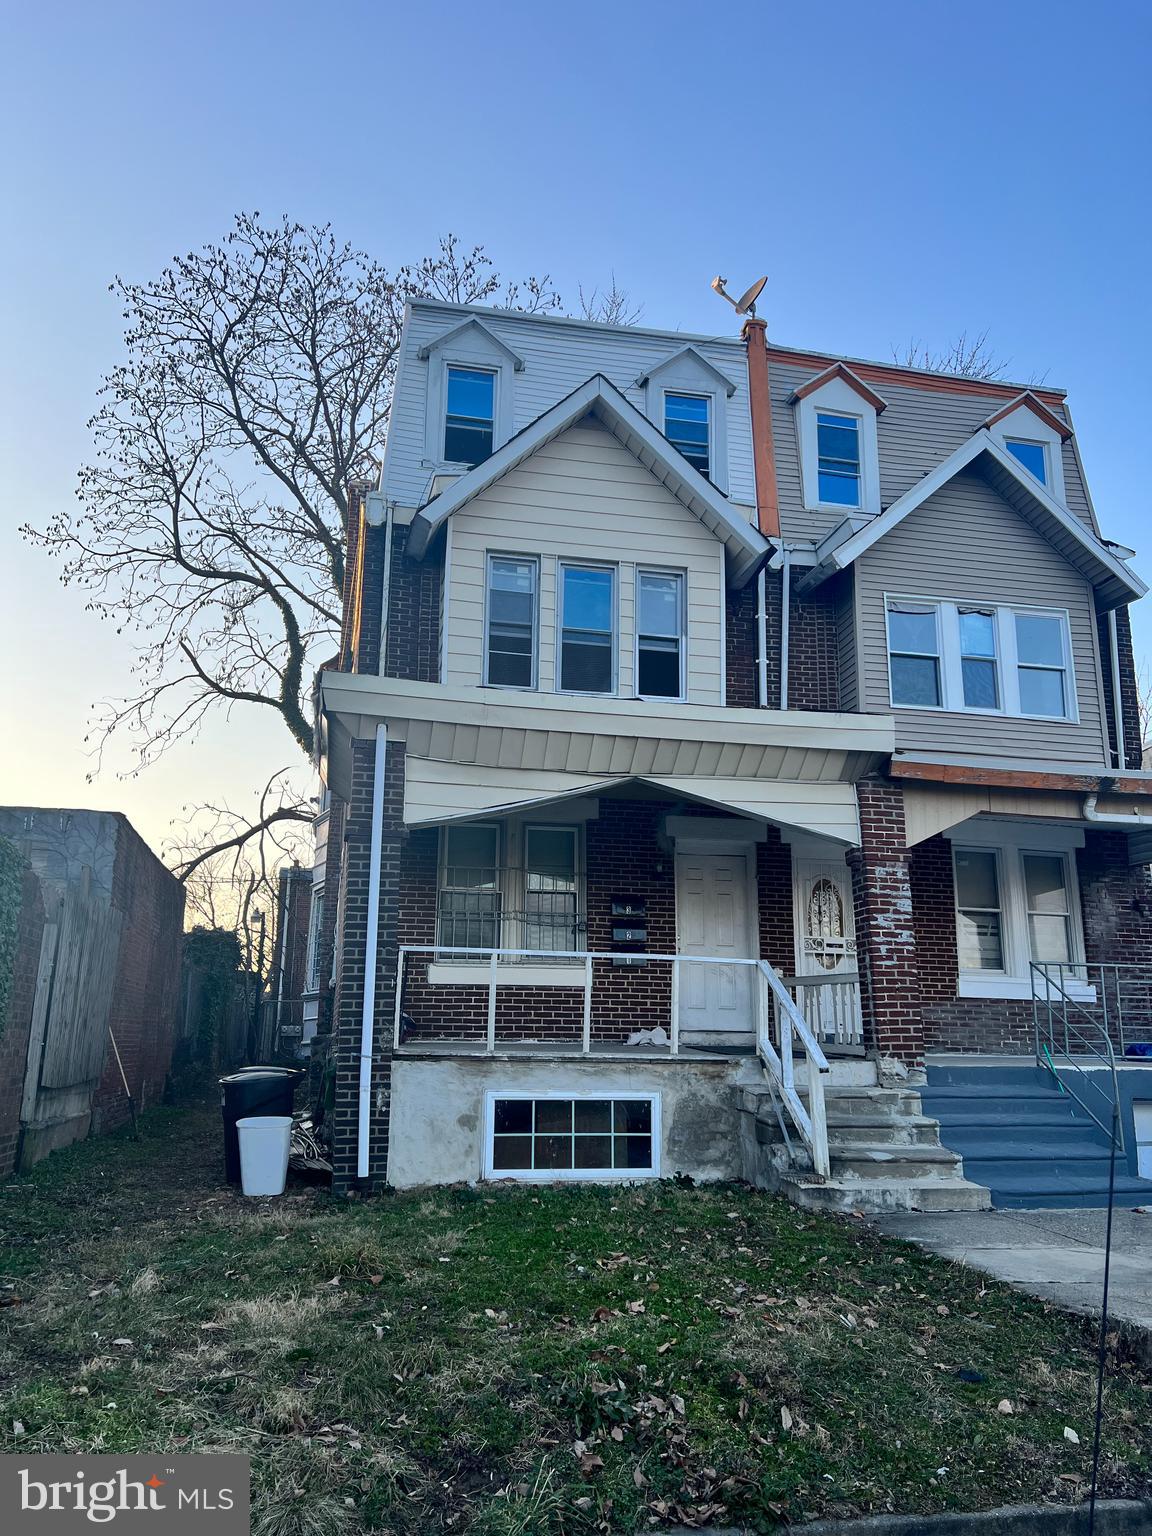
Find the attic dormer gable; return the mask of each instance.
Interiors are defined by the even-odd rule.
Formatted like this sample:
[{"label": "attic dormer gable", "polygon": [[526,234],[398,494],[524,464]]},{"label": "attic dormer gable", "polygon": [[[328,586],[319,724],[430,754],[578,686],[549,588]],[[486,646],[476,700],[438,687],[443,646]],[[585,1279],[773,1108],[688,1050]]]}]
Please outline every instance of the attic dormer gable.
[{"label": "attic dormer gable", "polygon": [[492,330],[474,316],[420,348],[417,355],[420,360],[427,361],[446,347],[464,357],[472,349],[478,349],[480,355],[497,353],[518,372],[523,371],[525,367],[524,359],[498,337]]},{"label": "attic dormer gable", "polygon": [[1025,391],[1000,407],[984,421],[983,427],[998,444],[1008,452],[1062,504],[1066,501],[1062,445],[1073,436],[1071,426],[1030,391]]},{"label": "attic dormer gable", "polygon": [[692,346],[686,346],[645,371],[636,380],[637,386],[646,387],[654,380],[661,378],[689,381],[701,377],[708,380],[711,387],[721,387],[728,398],[734,394],[737,384]]},{"label": "attic dormer gable", "polygon": [[729,478],[728,449],[728,402],[738,385],[693,346],[685,346],[653,365],[638,377],[635,383],[644,390],[644,409],[648,419],[724,493],[728,491]]},{"label": "attic dormer gable", "polygon": [[836,381],[840,381],[861,398],[878,415],[887,407],[887,401],[871,388],[856,374],[842,362],[837,362],[795,389],[790,397],[790,402],[795,403],[823,390]]}]

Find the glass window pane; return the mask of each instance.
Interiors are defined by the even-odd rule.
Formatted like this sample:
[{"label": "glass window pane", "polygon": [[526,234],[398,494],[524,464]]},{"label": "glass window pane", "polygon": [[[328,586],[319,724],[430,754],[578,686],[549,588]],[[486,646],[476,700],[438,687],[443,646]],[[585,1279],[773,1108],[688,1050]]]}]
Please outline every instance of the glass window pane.
[{"label": "glass window pane", "polygon": [[652,1106],[649,1100],[616,1101],[614,1105],[614,1128],[617,1133],[626,1132],[650,1132],[651,1124]]},{"label": "glass window pane", "polygon": [[1042,483],[1047,483],[1047,466],[1045,445],[1040,443],[1007,439],[1005,445],[1009,452]]},{"label": "glass window pane", "polygon": [[709,474],[709,397],[666,394],[664,429],[667,438],[702,474]]},{"label": "glass window pane", "polygon": [[493,1170],[530,1170],[532,1166],[532,1138],[526,1136],[495,1136],[493,1143]]},{"label": "glass window pane", "polygon": [[535,1128],[537,1134],[559,1132],[570,1133],[572,1128],[573,1104],[571,1100],[535,1100]]},{"label": "glass window pane", "polygon": [[999,910],[1000,904],[996,855],[989,851],[957,850],[955,856],[955,873],[957,905],[962,908],[986,908]]},{"label": "glass window pane", "polygon": [[991,660],[964,658],[961,664],[962,668],[964,699],[965,705],[970,708],[998,709],[999,704],[997,672],[996,663]]},{"label": "glass window pane", "polygon": [[836,424],[839,419],[821,416],[818,422],[818,455],[821,460],[840,461],[839,465],[829,464],[824,467],[833,468],[837,467],[857,469],[859,464],[859,436],[855,422],[845,425]]},{"label": "glass window pane", "polygon": [[573,1165],[573,1146],[571,1134],[564,1135],[537,1135],[534,1141],[534,1168],[541,1170],[560,1170],[571,1169]]},{"label": "glass window pane", "polygon": [[575,1121],[575,1129],[577,1133],[610,1133],[612,1128],[612,1104],[610,1100],[577,1100],[574,1107]]},{"label": "glass window pane", "polygon": [[491,649],[489,654],[488,681],[492,686],[531,688],[533,679],[532,659],[530,645],[525,641],[523,654],[510,654]]},{"label": "glass window pane", "polygon": [[844,428],[849,427],[855,429],[858,425],[858,419],[851,416],[846,416],[828,412],[818,412],[818,426],[827,426]]},{"label": "glass window pane", "polygon": [[1023,714],[1043,716],[1063,717],[1067,714],[1064,674],[1060,671],[1021,667],[1019,671],[1020,706]]},{"label": "glass window pane", "polygon": [[977,610],[961,610],[959,615],[961,652],[964,656],[981,657],[996,657],[994,613]]},{"label": "glass window pane", "polygon": [[679,647],[675,642],[652,643],[642,642],[639,650],[638,665],[637,692],[642,696],[656,698],[679,698],[681,694],[681,681]]},{"label": "glass window pane", "polygon": [[447,415],[470,418],[491,422],[493,418],[494,389],[495,375],[487,371],[450,367],[448,371]]},{"label": "glass window pane", "polygon": [[888,612],[888,629],[890,650],[902,652],[916,652],[932,655],[938,654],[937,625],[937,612],[934,606],[928,605],[890,604]]},{"label": "glass window pane", "polygon": [[446,828],[445,866],[449,877],[447,884],[464,887],[495,884],[495,871],[498,864],[498,827],[486,825],[466,825]]},{"label": "glass window pane", "polygon": [[1052,615],[1016,613],[1015,620],[1018,660],[1022,664],[1056,667],[1061,667],[1064,661],[1063,642],[1063,627],[1061,619]]},{"label": "glass window pane", "polygon": [[565,567],[563,573],[563,624],[568,629],[611,631],[614,627],[613,572],[609,570]]},{"label": "glass window pane", "polygon": [[1023,858],[1027,897],[1027,905],[1030,912],[1054,914],[1066,914],[1069,910],[1065,859],[1058,855],[1026,854]]},{"label": "glass window pane", "polygon": [[818,474],[818,495],[821,502],[839,505],[856,506],[860,504],[859,479],[854,475],[833,474],[820,470]]},{"label": "glass window pane", "polygon": [[530,1134],[532,1129],[532,1104],[530,1100],[501,1099],[496,1101],[494,1113],[494,1130],[497,1135],[506,1134]]},{"label": "glass window pane", "polygon": [[569,691],[611,693],[613,682],[613,649],[610,635],[575,633],[566,630],[563,637],[561,663],[561,688]]},{"label": "glass window pane", "polygon": [[1000,918],[998,914],[982,912],[960,912],[958,916],[958,961],[960,969],[966,971],[991,970],[1003,970],[1003,954]]},{"label": "glass window pane", "polygon": [[1064,916],[1053,916],[1038,914],[1029,914],[1030,955],[1033,960],[1039,962],[1057,962],[1070,963],[1072,959],[1068,918]]},{"label": "glass window pane", "polygon": [[446,423],[444,457],[447,462],[476,466],[490,456],[493,448],[493,434],[491,426],[479,426],[451,418]]},{"label": "glass window pane", "polygon": [[650,1169],[652,1165],[652,1144],[650,1135],[629,1135],[614,1137],[614,1168],[619,1169]]},{"label": "glass window pane", "polygon": [[669,393],[665,395],[665,409],[666,421],[678,423],[689,422],[708,424],[709,397],[705,396],[682,395]]},{"label": "glass window pane", "polygon": [[940,706],[939,662],[934,657],[902,656],[891,657],[892,698],[894,703],[915,706]]},{"label": "glass window pane", "polygon": [[577,1169],[592,1170],[603,1170],[612,1168],[612,1137],[606,1135],[578,1135],[575,1139],[575,1148],[574,1165]]},{"label": "glass window pane", "polygon": [[679,637],[681,631],[681,604],[682,580],[681,576],[641,571],[638,576],[639,602],[638,627],[640,634],[648,636]]}]

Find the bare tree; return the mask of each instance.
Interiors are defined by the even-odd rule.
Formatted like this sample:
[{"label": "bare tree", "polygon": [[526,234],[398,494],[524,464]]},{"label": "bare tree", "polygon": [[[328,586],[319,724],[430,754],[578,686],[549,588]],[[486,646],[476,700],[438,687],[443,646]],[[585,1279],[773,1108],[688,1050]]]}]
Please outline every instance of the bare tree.
[{"label": "bare tree", "polygon": [[615,274],[611,273],[610,287],[602,291],[593,287],[587,294],[582,284],[578,289],[581,318],[619,326],[634,325],[643,315],[643,306],[633,303],[629,291],[618,286]]},{"label": "bare tree", "polygon": [[970,378],[995,381],[1005,378],[1010,360],[997,357],[988,343],[988,333],[986,329],[972,336],[965,330],[948,347],[936,352],[913,339],[902,349],[893,348],[893,359],[902,366]]},{"label": "bare tree", "polygon": [[[127,736],[136,773],[176,741],[194,735],[211,710],[251,706],[278,720],[303,756],[314,748],[308,693],[316,664],[334,651],[339,630],[348,486],[374,470],[388,416],[404,303],[417,295],[464,303],[489,301],[531,312],[560,306],[547,277],[506,285],[481,246],[468,248],[449,234],[432,254],[393,273],[336,237],[330,229],[241,213],[223,241],[176,259],[152,282],[116,279],[112,286],[124,309],[126,359],[106,377],[92,425],[96,457],[79,472],[78,506],[22,533],[61,560],[63,581],[83,591],[88,607],[136,640],[133,692],[98,708],[94,729],[96,769],[111,738]],[[225,853],[284,821],[309,819],[312,810],[297,800],[213,840],[231,811],[209,806],[199,821],[201,861],[185,860],[186,877],[203,868],[213,846]]]}]

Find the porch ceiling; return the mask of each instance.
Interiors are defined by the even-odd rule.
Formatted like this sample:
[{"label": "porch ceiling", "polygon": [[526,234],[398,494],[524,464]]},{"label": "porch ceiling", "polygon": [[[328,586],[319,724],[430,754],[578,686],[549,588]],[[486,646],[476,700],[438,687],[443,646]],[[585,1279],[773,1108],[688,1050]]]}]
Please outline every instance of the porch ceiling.
[{"label": "porch ceiling", "polygon": [[409,756],[406,763],[404,821],[413,826],[435,825],[485,814],[508,814],[567,803],[575,799],[610,794],[634,785],[661,791],[774,825],[804,830],[843,845],[859,844],[859,831],[856,798],[852,784],[754,780],[701,776],[624,775],[593,779],[565,773],[480,769],[475,766]]},{"label": "porch ceiling", "polygon": [[320,675],[324,722],[324,754],[329,783],[342,794],[349,780],[349,742],[373,737],[377,723],[386,723],[391,739],[404,740],[409,756],[496,773],[504,783],[512,772],[565,775],[571,785],[639,777],[684,783],[706,779],[742,784],[758,805],[762,781],[823,786],[849,785],[884,762],[895,747],[892,717],[796,711],[771,711],[593,697],[502,693],[484,688],[457,688],[364,675],[327,672]]}]

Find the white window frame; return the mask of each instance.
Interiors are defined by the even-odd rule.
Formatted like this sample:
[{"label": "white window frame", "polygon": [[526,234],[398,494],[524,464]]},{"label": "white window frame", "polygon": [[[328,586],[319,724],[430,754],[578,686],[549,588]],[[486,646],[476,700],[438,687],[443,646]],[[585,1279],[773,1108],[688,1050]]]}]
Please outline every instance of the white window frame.
[{"label": "white window frame", "polygon": [[[1066,493],[1063,469],[1063,438],[1026,404],[1021,404],[1008,415],[996,422],[988,429],[995,440],[1007,451],[1007,440],[1013,440],[1043,445],[1046,450],[1046,465],[1048,478],[1044,485],[1047,493],[1062,505],[1066,504]],[[1022,462],[1012,456],[1012,463],[1031,478],[1036,479]]]},{"label": "white window frame", "polygon": [[[805,508],[835,513],[840,520],[878,515],[881,509],[876,409],[843,378],[834,377],[818,389],[797,400],[794,406]],[[819,456],[817,422],[818,413],[855,417],[859,424],[860,480],[860,506],[847,506],[842,503],[821,501],[819,493]]]},{"label": "white window frame", "polygon": [[[497,439],[498,423],[498,397],[500,389],[500,374],[497,368],[485,364],[445,360],[443,367],[444,408],[440,423],[440,444],[438,458],[439,463],[456,466],[466,471],[476,467],[485,460],[480,460],[468,465],[466,461],[449,459],[446,452],[446,440],[448,424],[448,397],[451,371],[483,374],[492,378],[492,415],[491,419],[492,441],[489,457],[500,445]],[[479,421],[483,418],[466,418]]]},{"label": "white window frame", "polygon": [[523,367],[522,361],[481,323],[474,318],[445,337],[432,339],[426,348],[428,373],[424,441],[424,468],[466,473],[471,467],[443,458],[447,407],[447,369],[453,367],[485,371],[495,374],[493,409],[493,453],[514,435],[514,379],[517,369]]},{"label": "white window frame", "polygon": [[848,411],[834,411],[826,406],[820,406],[816,413],[817,453],[817,494],[819,494],[820,459],[825,456],[819,453],[819,442],[820,416],[838,417],[842,420],[855,422],[857,453],[855,479],[858,491],[858,500],[855,504],[836,501],[820,501],[818,505],[840,508],[846,516],[862,511],[865,493],[864,482],[864,419],[858,410]]},{"label": "white window frame", "polygon": [[[1048,488],[1052,478],[1052,461],[1051,446],[1048,441],[1034,437],[1027,437],[1017,433],[1005,435],[1003,445],[1010,454],[1013,444],[1040,448],[1045,469],[1045,477],[1038,482]],[[1032,473],[1028,466],[1013,453],[1013,460],[1030,474]]]},{"label": "white window frame", "polygon": [[[498,833],[497,891],[500,897],[496,948],[513,947],[505,930],[511,912],[523,913],[526,906],[525,848],[528,829],[571,830],[575,835],[576,913],[587,920],[587,886],[586,815],[563,819],[526,813],[498,820],[489,817],[448,823],[439,828],[436,887],[436,913],[438,942],[439,897],[444,885],[448,834],[453,826],[494,826]],[[543,957],[535,962],[502,957],[497,962],[501,985],[576,987],[583,986],[583,972],[568,961]],[[476,959],[451,955],[429,962],[427,977],[429,985],[474,985],[489,973],[488,958]],[[576,954],[583,954],[588,946],[586,929],[576,937]]]},{"label": "white window frame", "polygon": [[[956,886],[955,853],[961,851],[995,852],[997,859],[1004,965],[1003,971],[958,971],[957,996],[962,997],[1030,1000],[1034,996],[1023,858],[1029,854],[1063,859],[1069,908],[1071,968],[1085,967],[1084,929],[1079,891],[1076,851],[1085,845],[1082,828],[1039,827],[1010,822],[974,823],[950,830],[946,835],[954,848],[952,865],[957,964],[959,959],[959,909]],[[1078,1001],[1094,1001],[1096,989],[1080,978],[1066,981],[1068,993]]]},{"label": "white window frame", "polygon": [[318,994],[320,989],[319,962],[320,935],[322,926],[326,887],[322,882],[312,887],[305,961],[304,995]]},{"label": "white window frame", "polygon": [[659,429],[672,445],[691,463],[668,435],[667,428],[667,411],[669,398],[686,398],[704,400],[707,404],[707,436],[708,470],[704,476],[711,482],[715,463],[715,432],[714,425],[716,409],[715,395],[708,390],[667,386],[660,391],[663,413]]},{"label": "white window frame", "polygon": [[[539,686],[540,658],[541,561],[538,555],[513,551],[489,550],[485,552],[484,577],[484,604],[483,649],[481,670],[482,686],[502,691],[515,692],[537,691]],[[491,572],[493,561],[505,561],[531,564],[535,571],[532,634],[532,676],[529,684],[496,683],[489,680],[491,600]]]},{"label": "white window frame", "polygon": [[[556,563],[556,593],[555,597],[556,623],[554,654],[554,692],[573,696],[603,698],[617,696],[619,687],[619,661],[621,626],[620,597],[620,568],[614,564],[570,557],[560,557]],[[592,691],[573,689],[566,689],[562,686],[563,658],[565,571],[569,569],[607,571],[612,577],[611,687],[607,690]]]},{"label": "white window frame", "polygon": [[[883,616],[889,703],[894,710],[991,716],[1061,724],[1079,724],[1077,676],[1071,642],[1070,615],[1068,609],[992,602],[979,599],[951,599],[932,595],[885,591],[883,595]],[[941,703],[937,705],[900,703],[894,696],[888,625],[889,604],[905,602],[936,606],[937,614],[937,636],[940,647]],[[1020,708],[1019,667],[1015,622],[1017,614],[1058,619],[1060,625],[1066,708],[1064,715],[1042,715],[1025,712]],[[964,702],[962,660],[959,619],[960,609],[994,610],[1000,707],[971,706]]]},{"label": "white window frame", "polygon": [[[687,696],[688,672],[688,651],[689,575],[688,570],[650,565],[638,565],[635,569],[635,585],[633,597],[633,675],[635,697],[668,703],[683,702]],[[680,585],[680,605],[679,622],[680,664],[679,691],[676,696],[641,694],[639,689],[641,624],[640,619],[640,598],[641,580],[644,575],[678,578]]]},{"label": "white window frame", "polygon": [[[552,1089],[541,1091],[528,1086],[509,1086],[486,1091],[482,1161],[482,1177],[486,1180],[515,1180],[534,1183],[570,1182],[632,1182],[661,1178],[662,1150],[661,1093],[607,1088],[595,1092]],[[509,1170],[493,1168],[495,1104],[498,1099],[525,1099],[575,1102],[623,1100],[649,1102],[651,1109],[652,1166],[648,1169],[611,1169]]]}]

